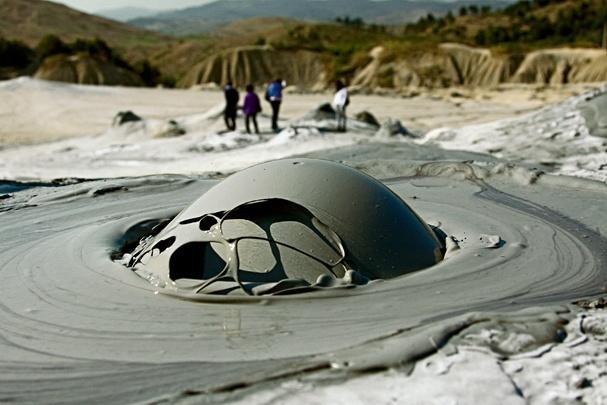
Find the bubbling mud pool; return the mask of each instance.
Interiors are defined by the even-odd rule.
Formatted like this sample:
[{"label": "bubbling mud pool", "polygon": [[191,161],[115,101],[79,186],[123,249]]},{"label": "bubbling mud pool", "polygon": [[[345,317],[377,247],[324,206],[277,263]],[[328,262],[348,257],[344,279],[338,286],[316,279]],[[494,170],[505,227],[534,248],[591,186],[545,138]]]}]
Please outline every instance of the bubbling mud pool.
[{"label": "bubbling mud pool", "polygon": [[[523,308],[529,321],[540,325],[536,343],[559,338],[557,315],[567,311],[566,304],[577,298],[598,295],[607,284],[605,238],[583,221],[572,219],[538,201],[553,199],[564,205],[586,192],[581,188],[539,181],[534,185],[482,178],[479,168],[465,163],[438,162],[415,165],[413,177],[396,177],[384,183],[426,221],[448,234],[446,259],[423,270],[353,288],[325,289],[304,294],[257,297],[203,294],[179,295],[155,294],[160,289],[111,258],[130,230],[154,226],[160,219],[173,219],[197,197],[216,187],[217,181],[175,176],[160,176],[87,182],[52,188],[33,188],[15,193],[0,202],[3,231],[0,237],[0,272],[3,282],[0,304],[1,337],[0,400],[59,402],[211,402],[229,399],[285,380],[305,378],[319,385],[349,378],[354,373],[404,366],[446,344],[450,338],[482,324],[496,322]],[[377,237],[377,231],[364,228],[367,239]],[[336,230],[348,252],[348,236]],[[221,204],[217,212],[238,206]]]}]

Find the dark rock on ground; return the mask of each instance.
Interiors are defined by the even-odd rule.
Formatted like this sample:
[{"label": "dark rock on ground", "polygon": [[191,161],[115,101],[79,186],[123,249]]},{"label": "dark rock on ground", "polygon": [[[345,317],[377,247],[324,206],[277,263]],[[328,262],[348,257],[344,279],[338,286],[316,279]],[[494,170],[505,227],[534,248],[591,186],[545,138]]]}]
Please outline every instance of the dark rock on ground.
[{"label": "dark rock on ground", "polygon": [[367,111],[363,111],[358,113],[353,117],[357,120],[378,128],[380,127],[380,123],[379,122],[374,115]]},{"label": "dark rock on ground", "polygon": [[392,137],[400,135],[405,136],[412,136],[408,129],[403,126],[400,120],[393,119],[389,119],[383,123],[375,136],[382,137]]},{"label": "dark rock on ground", "polygon": [[114,117],[112,125],[115,126],[120,126],[127,123],[131,122],[135,122],[142,121],[142,118],[131,111],[130,110],[128,111],[122,111],[120,112]]},{"label": "dark rock on ground", "polygon": [[309,120],[331,120],[336,119],[336,114],[333,108],[330,103],[324,103],[319,106],[315,109],[309,112],[305,115],[304,119]]}]

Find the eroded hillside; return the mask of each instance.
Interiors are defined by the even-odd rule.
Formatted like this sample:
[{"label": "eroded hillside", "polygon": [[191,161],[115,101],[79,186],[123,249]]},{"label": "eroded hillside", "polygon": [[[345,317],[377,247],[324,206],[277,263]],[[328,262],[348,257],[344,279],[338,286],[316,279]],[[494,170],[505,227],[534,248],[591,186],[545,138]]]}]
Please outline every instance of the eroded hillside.
[{"label": "eroded hillside", "polygon": [[[508,82],[551,84],[607,80],[607,55],[601,49],[607,5],[603,0],[546,0],[520,1],[501,10],[493,10],[488,6],[469,5],[440,17],[429,14],[416,22],[401,26],[370,25],[359,19],[340,19],[334,22],[305,22],[282,18],[258,18],[232,22],[207,35],[184,38],[171,38],[75,11],[63,6],[39,0],[0,0],[0,11],[8,17],[0,21],[0,77],[13,77],[19,74],[35,75],[42,78],[92,84],[113,84],[176,85],[182,87],[211,83],[219,85],[231,79],[241,84],[249,83],[262,84],[276,77],[286,78],[290,84],[309,90],[329,87],[338,78],[354,86],[369,89],[401,89],[415,86],[436,87],[459,86],[493,86]],[[66,49],[56,49],[52,52],[41,52],[42,42],[35,42],[44,32],[53,33],[64,42],[73,41]],[[88,42],[99,36],[111,46],[101,57],[75,45],[82,36]]]}]

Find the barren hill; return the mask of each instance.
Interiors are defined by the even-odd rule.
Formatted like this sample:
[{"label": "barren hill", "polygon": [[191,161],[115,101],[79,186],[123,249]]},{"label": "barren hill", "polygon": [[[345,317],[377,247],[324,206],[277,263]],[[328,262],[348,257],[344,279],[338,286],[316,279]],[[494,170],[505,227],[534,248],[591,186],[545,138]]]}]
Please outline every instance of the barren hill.
[{"label": "barren hill", "polygon": [[307,51],[285,51],[279,52],[268,46],[252,46],[232,49],[210,56],[194,67],[184,78],[181,85],[187,87],[203,83],[225,83],[229,80],[233,80],[238,85],[245,85],[251,83],[259,85],[269,82],[278,77],[282,78],[288,82],[305,88],[324,87],[325,69],[318,54]]},{"label": "barren hill", "polygon": [[143,85],[142,80],[135,73],[102,60],[85,54],[71,55],[55,55],[47,58],[35,74],[35,78],[46,80],[83,84],[106,85],[137,86]]},{"label": "barren hill", "polygon": [[12,39],[19,39],[31,46],[36,44],[43,37],[48,34],[55,34],[67,41],[71,41],[77,38],[92,38],[97,37],[102,38],[111,45],[125,47],[161,41],[165,38],[159,34],[104,18],[80,12],[66,6],[48,1],[38,0],[0,0],[0,36]]},{"label": "barren hill", "polygon": [[607,53],[598,49],[576,48],[550,49],[530,52],[521,60],[519,55],[508,55],[495,53],[488,49],[471,47],[461,44],[443,43],[433,50],[429,49],[421,55],[402,55],[396,60],[386,60],[384,47],[375,47],[370,53],[371,63],[357,71],[352,81],[352,85],[369,88],[389,88],[399,90],[409,86],[440,87],[453,86],[490,87],[505,83],[553,84],[579,83],[607,81]]}]

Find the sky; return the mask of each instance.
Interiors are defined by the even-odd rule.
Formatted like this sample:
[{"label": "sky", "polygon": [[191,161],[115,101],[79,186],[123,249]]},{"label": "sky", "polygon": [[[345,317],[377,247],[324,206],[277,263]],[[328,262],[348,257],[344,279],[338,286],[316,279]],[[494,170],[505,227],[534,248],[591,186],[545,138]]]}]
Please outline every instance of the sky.
[{"label": "sky", "polygon": [[204,4],[213,0],[174,0],[170,1],[162,0],[53,0],[54,2],[64,4],[76,9],[89,13],[104,10],[126,7],[139,7],[149,9],[167,10],[172,9],[177,9]]}]

